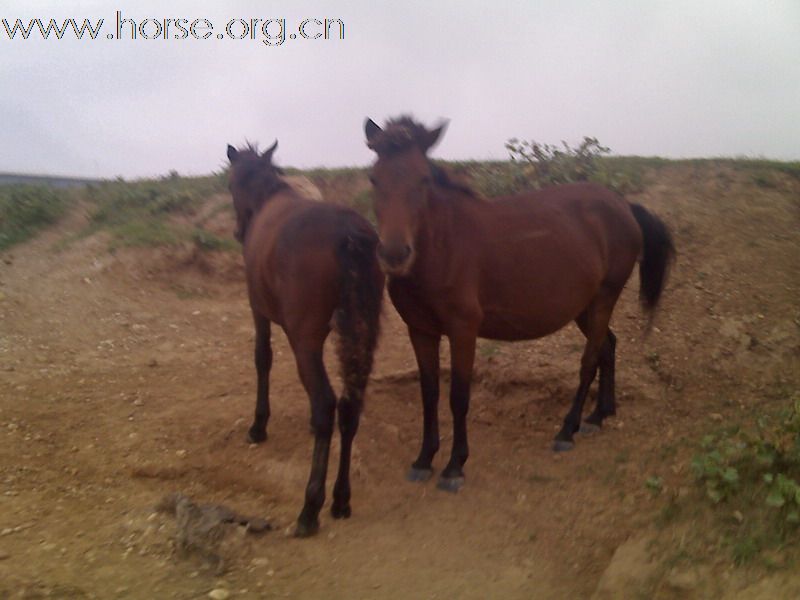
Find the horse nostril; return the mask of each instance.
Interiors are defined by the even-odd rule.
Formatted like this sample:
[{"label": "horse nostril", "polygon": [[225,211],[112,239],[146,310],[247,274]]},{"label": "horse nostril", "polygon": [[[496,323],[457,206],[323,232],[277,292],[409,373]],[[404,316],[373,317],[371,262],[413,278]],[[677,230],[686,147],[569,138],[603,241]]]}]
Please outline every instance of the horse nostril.
[{"label": "horse nostril", "polygon": [[397,266],[402,264],[412,255],[412,249],[410,245],[401,243],[393,243],[387,245],[379,244],[377,248],[377,253],[379,258],[386,263],[390,265]]}]

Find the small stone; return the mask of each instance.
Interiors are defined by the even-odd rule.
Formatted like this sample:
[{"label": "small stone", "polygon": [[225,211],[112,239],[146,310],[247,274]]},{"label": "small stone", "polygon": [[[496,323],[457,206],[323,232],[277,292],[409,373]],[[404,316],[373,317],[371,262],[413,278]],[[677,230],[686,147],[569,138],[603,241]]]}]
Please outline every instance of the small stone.
[{"label": "small stone", "polygon": [[140,407],[144,405],[144,402],[140,399],[136,399],[133,403],[134,406]]},{"label": "small stone", "polygon": [[187,451],[184,449],[180,449],[182,450],[177,450],[176,453],[175,453],[178,458],[185,458],[187,455]]},{"label": "small stone", "polygon": [[214,600],[225,600],[230,597],[230,592],[226,589],[222,588],[216,588],[208,593],[208,597]]},{"label": "small stone", "polygon": [[254,567],[264,567],[268,565],[269,563],[269,559],[265,557],[256,557],[251,560],[251,565]]},{"label": "small stone", "polygon": [[723,416],[719,413],[712,413],[709,415],[712,420],[717,421],[721,421],[723,420]]}]

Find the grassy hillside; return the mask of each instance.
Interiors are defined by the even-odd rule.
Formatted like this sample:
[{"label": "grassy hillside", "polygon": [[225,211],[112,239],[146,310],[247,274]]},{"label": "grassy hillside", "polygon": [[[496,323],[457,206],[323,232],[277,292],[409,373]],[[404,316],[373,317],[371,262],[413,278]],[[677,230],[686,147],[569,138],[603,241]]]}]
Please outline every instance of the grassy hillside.
[{"label": "grassy hillside", "polygon": [[[102,230],[110,232],[112,237],[111,248],[126,246],[166,246],[190,242],[205,250],[234,250],[236,246],[227,231],[214,230],[207,225],[220,212],[231,211],[227,201],[217,198],[214,207],[207,206],[210,199],[226,192],[225,173],[193,178],[174,176],[153,180],[95,182],[77,189],[59,189],[44,185],[22,185],[0,186],[0,250],[26,239],[38,230],[57,221],[71,205],[79,204],[87,210],[89,223],[81,236]],[[579,157],[563,153],[533,159],[523,153],[511,161],[476,161],[444,162],[456,175],[468,181],[480,192],[489,197],[504,195],[559,182],[586,179],[600,182],[625,194],[636,194],[658,179],[659,170],[669,166],[680,166],[693,170],[699,177],[725,168],[745,173],[757,187],[770,188],[778,187],[780,177],[787,175],[800,181],[800,162],[786,162],[746,159],[711,159],[669,160],[656,157],[620,157],[594,156],[588,163]],[[300,170],[289,169],[289,173],[304,174],[319,187],[327,201],[351,206],[372,220],[371,193],[366,167]]]}]

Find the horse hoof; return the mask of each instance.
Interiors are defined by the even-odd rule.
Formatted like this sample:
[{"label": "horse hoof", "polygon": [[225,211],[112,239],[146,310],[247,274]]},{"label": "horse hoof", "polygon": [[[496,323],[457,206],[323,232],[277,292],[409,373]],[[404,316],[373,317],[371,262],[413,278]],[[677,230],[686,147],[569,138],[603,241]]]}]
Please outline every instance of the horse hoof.
[{"label": "horse hoof", "polygon": [[433,473],[433,468],[422,469],[422,468],[411,467],[406,476],[407,481],[414,482],[424,482],[428,481],[431,477]]},{"label": "horse hoof", "polygon": [[310,537],[318,533],[319,529],[319,522],[317,521],[310,523],[305,523],[298,521],[296,528],[294,532],[294,537],[301,538],[305,538]]},{"label": "horse hoof", "polygon": [[251,427],[251,428],[248,432],[247,439],[248,443],[252,444],[256,444],[261,443],[267,440],[267,434],[265,430],[261,430],[257,429]]},{"label": "horse hoof", "polygon": [[579,432],[584,435],[590,435],[598,432],[601,430],[601,426],[597,424],[586,421],[582,421]]},{"label": "horse hoof", "polygon": [[462,476],[457,476],[453,477],[440,477],[437,483],[437,487],[438,489],[452,493],[457,493],[463,486],[466,479]]},{"label": "horse hoof", "polygon": [[331,505],[331,514],[334,519],[349,519],[352,513],[351,506],[347,505],[340,507],[335,504]]},{"label": "horse hoof", "polygon": [[574,441],[559,440],[555,440],[553,444],[553,452],[563,452],[572,450],[574,447]]}]

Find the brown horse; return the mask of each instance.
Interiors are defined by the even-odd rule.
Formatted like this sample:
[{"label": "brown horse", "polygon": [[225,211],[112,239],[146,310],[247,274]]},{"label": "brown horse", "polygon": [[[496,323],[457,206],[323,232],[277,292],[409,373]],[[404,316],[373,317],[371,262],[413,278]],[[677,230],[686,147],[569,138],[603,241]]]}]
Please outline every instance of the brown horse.
[{"label": "brown horse", "polygon": [[656,308],[675,249],[668,230],[656,216],[599,185],[586,183],[557,186],[488,202],[427,158],[426,153],[440,138],[445,125],[431,130],[403,116],[382,129],[370,119],[365,124],[367,143],[378,155],[371,172],[380,241],[378,253],[382,268],[390,276],[388,288],[392,301],[408,327],[420,374],[424,421],[422,448],[407,477],[411,480],[426,480],[432,473],[432,460],[439,447],[438,416],[440,338],[447,335],[451,351],[450,405],[454,423],[452,453],[437,486],[454,492],[463,485],[463,467],[468,456],[466,420],[477,337],[506,340],[534,339],[553,333],[574,320],[586,338],[577,393],[554,443],[555,451],[573,448],[573,434],[580,428],[583,405],[599,366],[600,382],[596,409],[585,422],[597,429],[605,417],[615,414],[614,375],[616,338],[608,327],[613,309],[640,254],[641,301],[647,310]]},{"label": "brown horse", "polygon": [[[272,164],[271,158],[278,142],[261,155],[252,146],[240,151],[228,145],[227,153],[230,163],[229,183],[237,218],[236,238],[242,243],[250,303],[255,325],[255,363],[257,374],[257,390],[255,418],[248,435],[249,441],[256,443],[266,440],[266,427],[270,415],[268,378],[272,362],[270,327],[273,321],[284,329],[294,354],[299,375],[311,403],[311,424],[315,437],[312,465],[303,508],[298,519],[296,535],[302,537],[314,534],[319,528],[318,516],[324,501],[330,443],[337,409],[341,443],[341,452],[331,511],[334,518],[347,518],[351,515],[349,471],[352,441],[357,431],[364,393],[371,368],[378,335],[384,278],[376,259],[377,236],[368,221],[350,209],[314,201],[303,196],[280,177],[281,171]],[[338,405],[323,364],[323,346],[333,324],[338,331],[338,352],[345,389]]]}]

